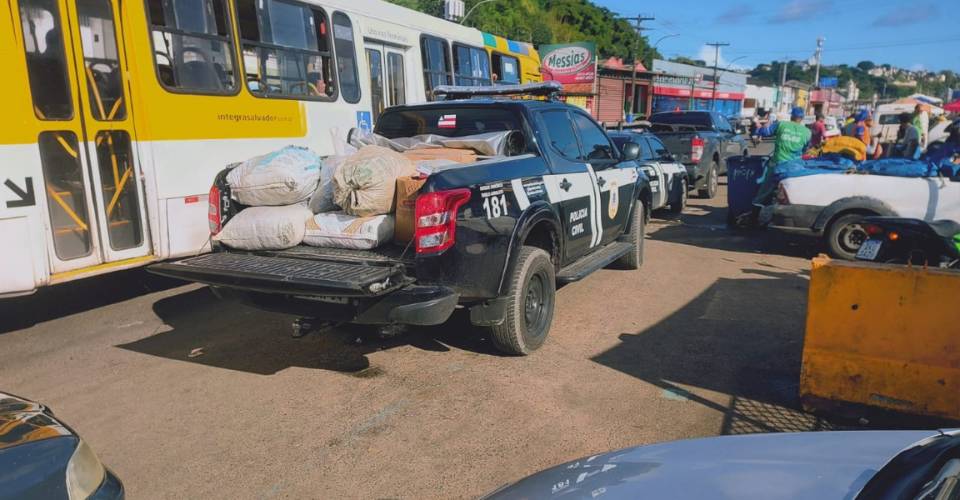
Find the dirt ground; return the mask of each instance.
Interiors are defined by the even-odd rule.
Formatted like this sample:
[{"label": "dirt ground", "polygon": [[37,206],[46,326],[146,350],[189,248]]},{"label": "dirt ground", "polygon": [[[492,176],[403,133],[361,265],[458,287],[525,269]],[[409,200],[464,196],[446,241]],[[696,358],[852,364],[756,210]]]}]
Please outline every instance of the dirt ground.
[{"label": "dirt ground", "polygon": [[796,409],[810,257],[818,251],[811,242],[768,233],[733,233],[724,228],[724,193],[714,201],[694,200],[680,219],[656,218],[650,227],[645,263],[640,271],[604,270],[559,291],[553,327],[545,346],[531,357],[502,357],[461,317],[444,326],[415,330],[397,339],[379,340],[362,329],[346,328],[296,339],[290,336],[291,317],[261,312],[215,298],[207,288],[168,281],[135,270],[58,286],[0,305],[0,389],[47,403],[84,437],[124,482],[130,498],[423,498],[474,497],[543,468],[589,454],[633,445],[720,434],[825,429],[831,425]]}]

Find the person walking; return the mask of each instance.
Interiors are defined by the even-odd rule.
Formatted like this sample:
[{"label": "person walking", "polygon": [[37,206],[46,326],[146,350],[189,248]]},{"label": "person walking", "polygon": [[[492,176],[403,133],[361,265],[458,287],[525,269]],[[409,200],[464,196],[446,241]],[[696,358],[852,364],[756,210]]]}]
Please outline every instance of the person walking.
[{"label": "person walking", "polygon": [[796,106],[791,109],[790,121],[780,120],[757,130],[758,135],[764,137],[775,136],[774,151],[759,182],[761,186],[754,200],[754,205],[763,206],[768,204],[772,198],[776,185],[774,170],[777,165],[792,160],[800,159],[805,149],[810,142],[812,134],[809,128],[803,125],[804,112],[803,108]]}]

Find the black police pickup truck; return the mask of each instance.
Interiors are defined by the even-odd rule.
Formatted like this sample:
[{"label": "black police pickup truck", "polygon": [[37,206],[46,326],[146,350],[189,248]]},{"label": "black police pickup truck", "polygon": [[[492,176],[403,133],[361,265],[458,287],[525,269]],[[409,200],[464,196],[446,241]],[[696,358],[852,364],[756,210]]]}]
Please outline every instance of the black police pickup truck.
[{"label": "black police pickup truck", "polygon": [[[511,154],[436,172],[428,177],[416,201],[414,243],[405,248],[388,244],[373,250],[348,250],[298,246],[288,250],[248,252],[214,246],[212,254],[151,266],[154,273],[210,284],[217,293],[234,295],[256,307],[324,320],[377,325],[401,324],[431,325],[444,323],[458,306],[468,309],[471,323],[486,328],[497,349],[510,354],[528,354],[543,344],[552,322],[556,285],[576,281],[610,264],[633,270],[642,264],[645,225],[651,196],[647,178],[634,160],[640,152],[635,144],[618,149],[599,125],[584,110],[551,100],[492,99],[489,94],[528,93],[552,94],[558,88],[550,83],[481,89],[448,87],[437,90],[448,98],[437,102],[389,108],[379,118],[374,132],[389,138],[428,134],[459,136],[506,130],[515,131]],[[221,225],[241,208],[231,200],[223,171],[214,185],[211,212]]]}]

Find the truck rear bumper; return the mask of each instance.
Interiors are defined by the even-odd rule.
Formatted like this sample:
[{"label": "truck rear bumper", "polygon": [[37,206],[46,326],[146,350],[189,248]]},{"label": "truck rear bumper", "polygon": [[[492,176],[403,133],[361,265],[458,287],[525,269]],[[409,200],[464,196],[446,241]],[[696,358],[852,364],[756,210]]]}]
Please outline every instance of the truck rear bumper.
[{"label": "truck rear bumper", "polygon": [[809,205],[780,205],[778,204],[774,206],[771,225],[778,228],[796,231],[800,231],[814,233],[814,223],[824,207]]},{"label": "truck rear bumper", "polygon": [[412,285],[375,298],[348,298],[344,297],[289,295],[215,287],[216,294],[222,298],[237,298],[251,306],[265,310],[324,320],[361,324],[380,325],[384,324],[433,325],[442,324],[448,320],[459,302],[459,294],[447,287]]},{"label": "truck rear bumper", "polygon": [[394,261],[354,261],[343,259],[311,259],[246,253],[217,252],[196,257],[152,266],[148,269],[154,273],[211,285],[219,297],[235,297],[257,308],[326,320],[367,324],[392,324],[431,325],[443,323],[450,317],[459,300],[459,293],[450,287],[416,285],[414,279],[406,275],[402,264]]}]

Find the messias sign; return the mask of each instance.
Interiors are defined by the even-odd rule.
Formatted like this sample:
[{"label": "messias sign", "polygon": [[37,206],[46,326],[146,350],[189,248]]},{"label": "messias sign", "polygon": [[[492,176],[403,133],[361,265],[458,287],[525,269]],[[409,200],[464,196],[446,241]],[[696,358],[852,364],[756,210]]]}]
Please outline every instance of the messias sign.
[{"label": "messias sign", "polygon": [[596,47],[594,42],[579,42],[566,44],[546,45],[540,46],[539,50],[541,54],[542,67],[541,69],[545,80],[554,80],[564,84],[571,83],[590,83],[594,81],[596,76]]}]

